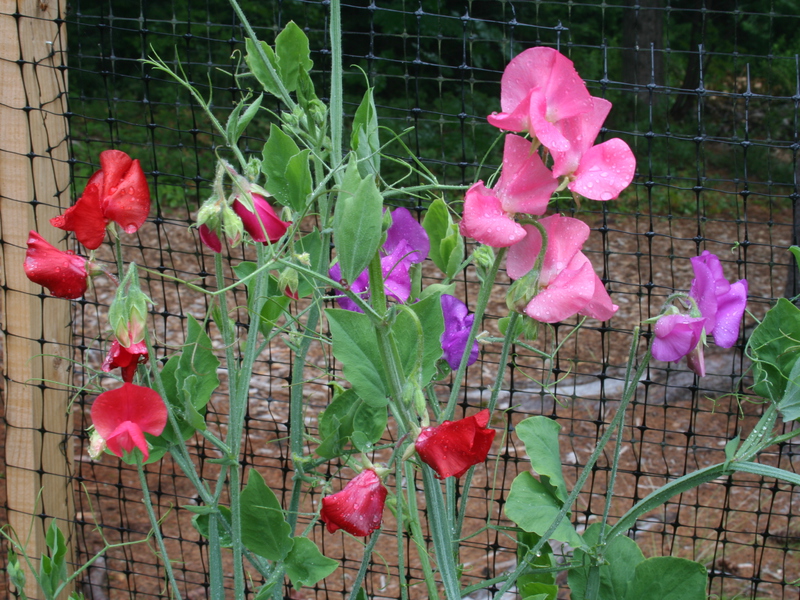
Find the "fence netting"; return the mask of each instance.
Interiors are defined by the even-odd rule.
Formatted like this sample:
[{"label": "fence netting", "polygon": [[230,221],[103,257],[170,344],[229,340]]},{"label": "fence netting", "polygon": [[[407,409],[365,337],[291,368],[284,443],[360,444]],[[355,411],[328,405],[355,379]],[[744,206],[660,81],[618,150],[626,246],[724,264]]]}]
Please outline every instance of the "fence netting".
[{"label": "fence netting", "polygon": [[[798,195],[800,68],[798,61],[800,8],[793,0],[615,0],[582,2],[486,0],[359,0],[343,5],[345,112],[351,117],[368,84],[374,87],[381,122],[403,141],[386,147],[399,166],[416,158],[447,185],[470,185],[499,166],[502,146],[485,116],[499,109],[500,76],[509,59],[524,49],[538,44],[557,48],[573,60],[593,95],[605,97],[614,105],[600,138],[623,137],[639,161],[633,185],[617,201],[561,205],[558,210],[579,214],[593,229],[586,251],[620,310],[610,322],[565,323],[543,332],[539,344],[564,344],[552,364],[524,347],[515,347],[508,364],[499,365],[499,345],[484,345],[460,395],[460,416],[487,401],[497,368],[506,371],[495,426],[502,429],[488,462],[476,472],[461,554],[469,584],[501,573],[517,564],[512,538],[486,524],[507,524],[501,510],[515,474],[528,469],[524,448],[511,433],[527,415],[546,415],[559,421],[565,476],[573,483],[618,404],[634,326],[657,313],[672,289],[687,290],[693,276],[689,259],[707,249],[719,255],[729,279],[748,278],[750,296],[745,335],[775,299],[800,292],[786,247],[797,241],[793,224]],[[200,203],[209,195],[220,139],[193,98],[175,82],[140,61],[155,54],[188,75],[223,121],[253,81],[242,77],[245,33],[226,0],[73,0],[68,11],[68,83],[73,197],[78,198],[104,149],[119,148],[142,161],[155,204],[147,224],[123,242],[126,259],[153,269],[142,281],[154,304],[152,319],[160,359],[181,346],[188,315],[202,319],[210,308],[205,296],[177,286],[172,277],[213,288],[214,261],[190,226]],[[738,473],[676,497],[638,522],[631,532],[647,556],[667,554],[698,560],[709,570],[709,593],[721,598],[797,598],[800,575],[800,495],[786,484]],[[652,363],[638,387],[625,430],[612,519],[671,479],[723,460],[726,441],[753,425],[764,407],[748,398],[744,336],[734,350],[710,350],[705,359],[709,376],[698,379],[681,364]],[[135,471],[109,455],[96,462],[88,458],[88,408],[104,380],[100,367],[108,347],[107,309],[115,290],[98,285],[73,306],[74,359],[74,384],[83,390],[75,396],[75,542],[81,563],[108,543],[142,541],[150,530]],[[260,356],[252,383],[242,464],[260,472],[281,500],[288,501],[293,474],[288,442],[288,387],[294,354],[278,340]],[[149,481],[184,598],[207,597],[205,544],[183,506],[200,502],[175,465],[167,458],[148,467]],[[93,600],[168,597],[151,543],[115,547],[87,571],[82,590]],[[290,19],[309,35],[314,65],[312,76],[321,96],[327,93],[330,62],[328,1],[263,0],[241,2],[260,38],[270,42]],[[368,598],[399,598],[398,580],[406,580],[413,598],[425,597],[421,567],[410,551],[400,574],[393,559],[393,521],[389,520],[365,584]],[[360,545],[340,534],[326,534],[318,524],[312,536],[326,555],[341,560],[344,567],[309,591],[285,591],[286,598],[346,598],[361,561]],[[306,425],[313,437],[337,368],[329,349],[320,345],[309,354]],[[612,447],[597,464],[571,518],[579,529],[597,521],[603,510]],[[267,114],[250,124],[240,146],[245,153],[260,154],[270,125]],[[217,451],[198,436],[188,443],[203,475],[215,474]],[[483,328],[494,333],[506,311],[502,278],[487,312]],[[787,442],[761,460],[795,472],[796,445]],[[225,427],[227,403],[224,386],[209,405],[209,427]],[[478,279],[471,269],[457,286],[469,305],[475,301]],[[225,254],[229,267],[248,256],[240,247]],[[397,202],[421,214],[425,203],[407,197]],[[301,509],[312,514],[321,498],[312,492]],[[445,200],[458,205],[460,194],[447,191]],[[278,101],[265,98],[264,106],[278,113]],[[450,388],[445,379],[437,390],[444,399]],[[236,305],[247,305],[243,288]],[[242,307],[238,327],[248,321]]]}]

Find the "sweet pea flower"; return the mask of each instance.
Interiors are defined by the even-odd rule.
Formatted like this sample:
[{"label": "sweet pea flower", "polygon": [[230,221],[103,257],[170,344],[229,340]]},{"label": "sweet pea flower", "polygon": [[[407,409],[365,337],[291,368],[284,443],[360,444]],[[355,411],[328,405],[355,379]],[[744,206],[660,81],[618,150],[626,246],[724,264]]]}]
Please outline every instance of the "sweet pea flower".
[{"label": "sweet pea flower", "polygon": [[96,431],[105,442],[109,450],[118,457],[123,458],[123,450],[130,454],[136,447],[142,452],[145,462],[149,457],[149,446],[143,434],[147,433],[156,436],[162,433],[166,425],[168,417],[166,405],[160,395],[152,389],[125,382],[121,388],[104,392],[97,397],[91,408],[91,418]]},{"label": "sweet pea flower", "polygon": [[546,47],[535,47],[524,51],[511,60],[505,70],[501,80],[501,113],[494,113],[488,117],[489,123],[503,130],[518,132],[528,132],[550,151],[565,151],[571,144],[557,126],[562,120],[592,111],[592,100],[585,84],[576,71],[572,62],[556,50]]},{"label": "sweet pea flower", "polygon": [[[578,314],[601,320],[608,320],[617,312],[618,306],[614,305],[587,257],[580,251],[590,232],[589,227],[581,220],[554,214],[539,221],[547,233],[548,241],[542,266],[536,285],[538,291],[525,306],[525,313],[534,320],[546,323],[557,323]],[[532,270],[542,246],[542,236],[534,225],[525,225],[527,236],[509,249],[507,260],[507,271],[510,278],[520,279]]]},{"label": "sweet pea flower", "polygon": [[747,281],[743,279],[731,284],[725,277],[719,258],[707,250],[699,256],[691,259],[695,275],[689,294],[697,303],[698,308],[706,321],[705,329],[707,333],[713,335],[715,344],[726,349],[732,347],[738,338],[740,325],[746,305],[748,290]]},{"label": "sweet pea flower", "polygon": [[113,368],[120,367],[123,381],[127,383],[132,383],[133,377],[137,370],[138,364],[145,364],[148,360],[148,352],[144,341],[132,344],[128,347],[123,347],[117,339],[112,344],[112,345],[103,363],[102,368],[103,372],[110,372]]},{"label": "sweet pea flower", "polygon": [[505,139],[502,174],[493,189],[486,188],[482,180],[475,183],[466,193],[460,230],[463,235],[495,248],[508,247],[520,241],[526,235],[523,227],[512,219],[515,213],[534,215],[543,215],[558,184],[528,140],[516,135],[508,135]]},{"label": "sweet pea flower", "polygon": [[[657,360],[668,362],[677,361],[695,351],[702,342],[703,329],[706,324],[706,319],[702,317],[695,317],[678,313],[663,315],[656,323],[654,328],[655,338],[652,343],[651,348],[652,357]],[[702,376],[704,373],[697,373]]]},{"label": "sweet pea flower", "polygon": [[100,155],[101,169],[94,173],[88,182],[80,199],[62,215],[50,219],[52,225],[62,230],[75,232],[78,241],[89,249],[97,249],[102,243],[107,225],[113,221],[120,225],[127,234],[135,233],[145,221],[150,211],[150,196],[148,184],[138,159],[134,160],[124,152],[117,150],[105,150]]},{"label": "sweet pea flower", "polygon": [[198,225],[198,232],[201,242],[209,249],[216,253],[222,253],[222,243],[217,233],[211,229],[205,224]]},{"label": "sweet pea flower", "polygon": [[[408,302],[411,291],[410,269],[412,265],[424,261],[428,256],[430,245],[427,233],[406,208],[400,207],[392,212],[392,224],[387,231],[387,236],[381,251],[387,255],[381,257],[381,265],[386,296],[400,303]],[[349,290],[365,299],[369,297],[369,277],[368,270],[364,270],[349,286]],[[362,312],[355,302],[346,297],[338,297],[337,302],[342,309]],[[341,281],[341,268],[338,263],[329,270],[329,277],[337,281]]]},{"label": "sweet pea flower", "polygon": [[27,277],[32,281],[46,288],[56,297],[70,299],[77,299],[84,295],[87,289],[89,276],[86,259],[76,255],[72,252],[59,250],[50,244],[35,231],[30,231],[27,243],[27,249],[23,266]]},{"label": "sweet pea flower", "polygon": [[280,240],[292,223],[282,221],[267,200],[259,194],[252,193],[255,212],[250,211],[238,198],[232,204],[234,212],[241,218],[244,228],[250,235],[255,242],[268,243],[274,243]]},{"label": "sweet pea flower", "polygon": [[323,498],[320,518],[325,522],[329,533],[333,533],[341,529],[352,535],[362,537],[367,536],[380,527],[387,491],[377,473],[372,469],[365,469],[353,479],[339,492]]},{"label": "sweet pea flower", "polygon": [[[444,332],[441,337],[441,343],[445,358],[451,369],[455,370],[459,368],[468,339],[471,328],[474,322],[474,314],[470,314],[466,305],[457,298],[448,294],[441,294],[441,303],[444,319]],[[466,366],[472,365],[477,359],[479,352],[478,342],[474,341]]]},{"label": "sweet pea flower", "polygon": [[485,461],[497,431],[487,428],[490,415],[487,408],[474,415],[454,422],[446,421],[437,426],[423,428],[415,443],[415,448],[422,461],[434,470],[438,478],[442,479],[452,476],[459,478],[471,467]]}]

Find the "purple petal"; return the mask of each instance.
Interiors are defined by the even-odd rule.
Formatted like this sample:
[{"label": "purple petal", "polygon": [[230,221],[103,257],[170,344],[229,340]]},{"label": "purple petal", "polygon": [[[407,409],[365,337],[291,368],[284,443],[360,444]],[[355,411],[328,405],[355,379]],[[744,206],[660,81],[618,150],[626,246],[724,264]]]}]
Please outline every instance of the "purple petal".
[{"label": "purple petal", "polygon": [[[443,294],[441,300],[445,326],[441,341],[445,359],[453,370],[458,369],[469,337],[469,333],[474,321],[474,314],[469,314],[467,306],[454,296]],[[467,367],[477,360],[479,349],[478,342],[474,341],[467,363]]]},{"label": "purple petal", "polygon": [[420,223],[415,219],[407,209],[401,207],[396,209],[392,213],[392,224],[387,233],[387,237],[383,247],[386,252],[390,254],[396,249],[401,242],[406,242],[410,248],[406,251],[412,253],[409,257],[410,262],[419,263],[425,260],[429,254],[430,244],[427,233]]},{"label": "purple petal", "polygon": [[695,349],[699,341],[706,319],[702,317],[692,317],[681,314],[670,314],[661,317],[656,324],[654,330],[656,336],[651,346],[652,357],[657,360],[668,362],[678,361]]},{"label": "purple petal", "polygon": [[748,282],[743,279],[730,285],[728,292],[717,297],[717,304],[716,326],[709,332],[714,335],[714,340],[717,345],[724,348],[730,348],[735,344],[739,334],[739,329],[746,305],[748,292]]}]

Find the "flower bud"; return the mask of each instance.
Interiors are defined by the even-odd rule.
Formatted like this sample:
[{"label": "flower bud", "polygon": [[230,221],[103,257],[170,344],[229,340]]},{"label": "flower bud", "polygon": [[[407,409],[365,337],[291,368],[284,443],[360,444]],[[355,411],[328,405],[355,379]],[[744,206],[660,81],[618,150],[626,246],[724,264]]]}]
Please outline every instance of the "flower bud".
[{"label": "flower bud", "polygon": [[245,168],[245,176],[248,180],[253,181],[258,181],[261,173],[262,161],[254,156],[251,155]]},{"label": "flower bud", "polygon": [[244,226],[242,220],[230,206],[226,204],[221,212],[222,220],[222,228],[225,235],[229,240],[231,247],[235,247],[241,242],[244,230]]},{"label": "flower bud", "polygon": [[92,460],[97,460],[100,458],[107,448],[105,439],[94,429],[91,430],[89,442],[88,454]]},{"label": "flower bud", "polygon": [[289,267],[280,273],[278,280],[278,287],[280,290],[284,290],[285,295],[296,300],[299,298],[297,294],[299,282],[297,271],[290,267]]},{"label": "flower bud", "polygon": [[148,296],[141,291],[138,278],[138,271],[135,263],[130,263],[127,273],[121,282],[109,310],[109,322],[114,333],[121,346],[127,348],[134,344],[140,343],[144,338],[147,316],[147,305],[152,303]]},{"label": "flower bud", "polygon": [[482,280],[486,278],[486,273],[490,270],[495,260],[494,249],[487,245],[480,245],[473,253],[473,261],[478,273],[478,275]]}]

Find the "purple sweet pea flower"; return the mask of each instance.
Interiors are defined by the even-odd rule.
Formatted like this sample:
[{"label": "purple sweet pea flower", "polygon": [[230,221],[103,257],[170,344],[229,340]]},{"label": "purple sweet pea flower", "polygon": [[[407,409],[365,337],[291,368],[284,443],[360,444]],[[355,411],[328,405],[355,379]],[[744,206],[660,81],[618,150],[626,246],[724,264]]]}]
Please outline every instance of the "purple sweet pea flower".
[{"label": "purple sweet pea flower", "polygon": [[[397,208],[392,213],[393,224],[387,231],[387,238],[382,248],[381,264],[386,296],[400,303],[408,302],[411,291],[411,279],[409,270],[412,264],[422,262],[427,258],[430,247],[427,233],[406,208]],[[350,291],[365,299],[369,297],[369,276],[366,269],[350,285]],[[352,300],[346,297],[341,297],[336,300],[342,309],[363,312]],[[341,268],[337,263],[329,271],[330,278],[339,281],[341,277]]]},{"label": "purple sweet pea flower", "polygon": [[702,315],[707,319],[706,332],[714,336],[715,343],[720,347],[729,348],[734,345],[738,337],[741,320],[745,309],[748,291],[747,281],[743,279],[731,284],[725,278],[719,258],[708,251],[704,251],[700,256],[691,259],[695,274],[689,294],[695,300]]},{"label": "purple sweet pea flower", "polygon": [[[471,328],[474,322],[474,314],[469,314],[467,306],[454,296],[442,293],[441,304],[444,317],[444,332],[441,338],[441,343],[445,359],[453,371],[458,369],[466,346]],[[479,351],[478,341],[474,341],[468,361],[467,366],[472,365],[477,359]]]},{"label": "purple sweet pea flower", "polygon": [[672,362],[677,361],[686,356],[696,348],[701,341],[702,332],[707,320],[702,317],[693,317],[682,314],[675,313],[662,316],[657,322],[654,328],[655,338],[650,349],[654,359],[666,362]]}]

